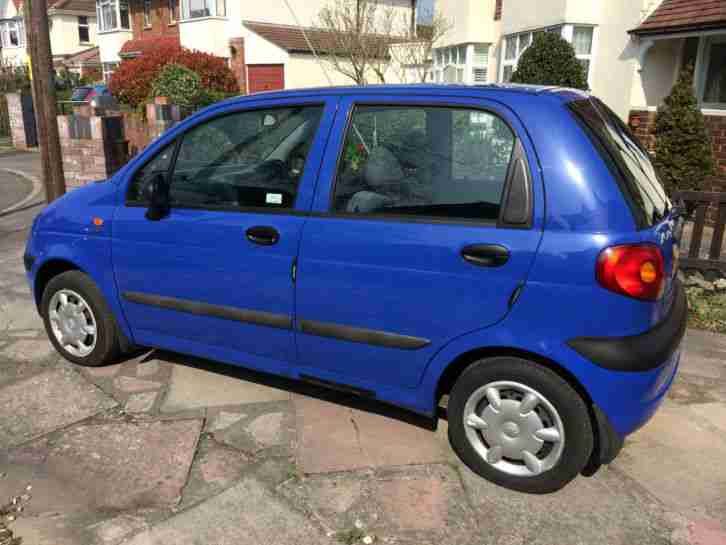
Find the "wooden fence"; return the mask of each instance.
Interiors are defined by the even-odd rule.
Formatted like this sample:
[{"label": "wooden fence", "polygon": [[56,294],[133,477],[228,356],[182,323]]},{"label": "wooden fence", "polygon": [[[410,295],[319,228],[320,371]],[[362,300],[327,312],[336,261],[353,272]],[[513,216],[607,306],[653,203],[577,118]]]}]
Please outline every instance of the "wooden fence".
[{"label": "wooden fence", "polygon": [[726,257],[723,251],[724,231],[726,223],[726,192],[714,192],[684,191],[674,194],[674,202],[683,201],[689,210],[694,210],[691,217],[692,223],[690,233],[685,233],[683,242],[689,242],[686,255],[681,257],[681,269],[695,269],[703,271],[718,271],[722,274],[726,274]]}]

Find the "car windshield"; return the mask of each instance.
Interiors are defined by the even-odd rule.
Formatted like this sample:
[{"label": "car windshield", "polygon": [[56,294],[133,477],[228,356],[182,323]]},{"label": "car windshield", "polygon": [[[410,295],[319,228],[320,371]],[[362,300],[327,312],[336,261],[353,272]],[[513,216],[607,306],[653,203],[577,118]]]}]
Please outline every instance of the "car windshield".
[{"label": "car windshield", "polygon": [[670,210],[670,203],[647,151],[621,119],[600,100],[592,98],[585,100],[579,100],[569,104],[570,109],[588,130],[589,134],[594,137],[604,159],[609,166],[613,168],[627,199],[628,199],[640,225],[644,227],[652,226],[665,218]]}]

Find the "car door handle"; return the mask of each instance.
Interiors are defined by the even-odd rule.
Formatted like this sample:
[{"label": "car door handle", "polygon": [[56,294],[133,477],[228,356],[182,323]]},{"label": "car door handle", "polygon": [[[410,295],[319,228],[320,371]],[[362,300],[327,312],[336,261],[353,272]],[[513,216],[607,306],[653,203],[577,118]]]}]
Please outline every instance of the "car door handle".
[{"label": "car door handle", "polygon": [[279,240],[280,236],[278,231],[275,228],[267,226],[255,226],[246,230],[246,236],[249,241],[258,245],[269,246],[276,244]]},{"label": "car door handle", "polygon": [[504,265],[509,261],[510,254],[509,250],[503,246],[494,244],[477,244],[464,247],[460,252],[464,260],[474,265],[482,267],[499,267]]}]

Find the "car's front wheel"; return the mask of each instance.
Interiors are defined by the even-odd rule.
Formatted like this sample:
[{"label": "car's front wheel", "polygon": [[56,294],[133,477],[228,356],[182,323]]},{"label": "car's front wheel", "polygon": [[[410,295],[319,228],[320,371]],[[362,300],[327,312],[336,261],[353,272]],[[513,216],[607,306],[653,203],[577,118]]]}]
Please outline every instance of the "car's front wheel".
[{"label": "car's front wheel", "polygon": [[100,291],[91,279],[85,274],[79,271],[68,271],[51,279],[44,290],[41,303],[41,311],[47,333],[56,350],[65,358],[74,363],[85,366],[99,366],[111,363],[117,358],[120,352],[118,335],[113,316]]},{"label": "car's front wheel", "polygon": [[587,407],[582,398],[572,386],[555,372],[539,364],[519,358],[499,357],[479,361],[471,366],[459,377],[450,394],[448,408],[449,438],[453,448],[468,467],[483,477],[501,486],[528,493],[546,493],[555,491],[563,487],[583,470],[592,452],[594,439]]}]

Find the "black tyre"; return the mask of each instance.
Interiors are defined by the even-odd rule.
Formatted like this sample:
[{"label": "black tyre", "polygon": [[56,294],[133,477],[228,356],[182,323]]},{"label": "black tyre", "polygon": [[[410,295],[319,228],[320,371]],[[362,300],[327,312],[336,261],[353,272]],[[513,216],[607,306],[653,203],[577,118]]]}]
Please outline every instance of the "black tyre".
[{"label": "black tyre", "polygon": [[543,494],[559,490],[579,474],[588,462],[593,449],[594,437],[587,406],[576,390],[554,371],[528,360],[510,357],[499,357],[477,361],[461,375],[450,392],[448,407],[448,432],[451,446],[460,458],[470,469],[491,482],[510,489],[528,493]]},{"label": "black tyre", "polygon": [[100,366],[113,363],[120,354],[118,334],[114,318],[102,294],[93,281],[85,274],[79,271],[68,271],[51,279],[44,290],[41,303],[41,312],[47,333],[56,350],[66,359],[73,363],[85,366]]}]

